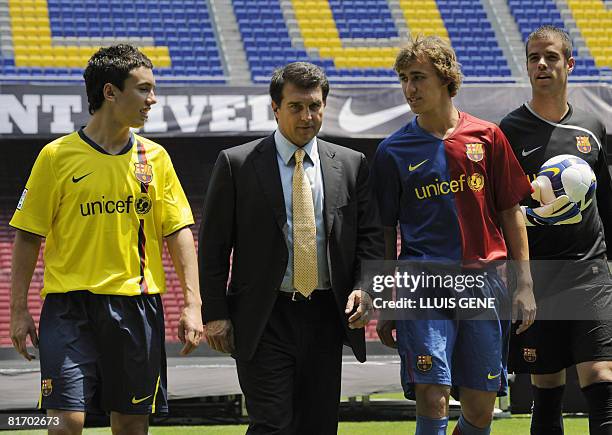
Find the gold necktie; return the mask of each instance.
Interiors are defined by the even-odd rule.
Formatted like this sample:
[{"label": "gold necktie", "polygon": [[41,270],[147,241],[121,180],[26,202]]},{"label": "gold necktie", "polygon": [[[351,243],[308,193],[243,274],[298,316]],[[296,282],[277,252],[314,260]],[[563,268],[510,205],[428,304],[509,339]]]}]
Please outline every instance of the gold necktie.
[{"label": "gold necktie", "polygon": [[298,149],[295,153],[295,166],[292,187],[293,219],[293,287],[307,298],[317,286],[318,280],[316,233],[313,198],[310,183],[304,172],[303,161],[305,153],[304,149]]}]

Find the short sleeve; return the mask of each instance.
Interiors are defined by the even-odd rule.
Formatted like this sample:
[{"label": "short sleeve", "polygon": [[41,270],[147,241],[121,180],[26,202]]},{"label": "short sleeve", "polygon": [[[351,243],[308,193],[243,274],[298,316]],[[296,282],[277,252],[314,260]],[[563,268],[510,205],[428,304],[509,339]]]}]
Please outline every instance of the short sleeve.
[{"label": "short sleeve", "polygon": [[372,163],[371,177],[373,190],[379,207],[382,225],[389,227],[395,227],[398,221],[401,190],[401,183],[395,163],[389,154],[384,142],[379,145]]},{"label": "short sleeve", "polygon": [[495,196],[495,207],[497,211],[501,211],[509,209],[515,206],[532,193],[532,189],[531,184],[520,165],[507,139],[499,127],[495,126],[493,131],[494,141],[493,145],[492,174]]},{"label": "short sleeve", "polygon": [[53,163],[53,152],[50,146],[46,146],[40,152],[35,162],[28,180],[20,198],[15,212],[9,224],[13,227],[45,237],[49,233],[60,202],[60,191]]},{"label": "short sleeve", "polygon": [[169,235],[177,231],[186,226],[193,225],[194,221],[190,206],[171,161],[170,157],[166,153],[165,158],[165,171],[163,207],[162,216],[162,233],[164,237]]}]

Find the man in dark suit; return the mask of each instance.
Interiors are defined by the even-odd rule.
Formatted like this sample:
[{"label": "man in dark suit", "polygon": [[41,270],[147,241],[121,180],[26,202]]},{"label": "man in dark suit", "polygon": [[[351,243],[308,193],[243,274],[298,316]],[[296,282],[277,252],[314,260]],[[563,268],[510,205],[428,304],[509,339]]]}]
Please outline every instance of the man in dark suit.
[{"label": "man in dark suit", "polygon": [[[248,433],[285,434],[336,434],[340,393],[342,344],[348,344],[359,361],[365,361],[364,327],[368,322],[372,309],[370,296],[361,288],[361,264],[363,260],[382,259],[384,251],[382,232],[368,182],[368,166],[363,154],[317,139],[330,84],[321,69],[309,63],[295,62],[275,71],[270,84],[270,94],[278,128],[271,136],[221,152],[214,167],[207,193],[199,239],[199,262],[207,342],[214,349],[232,354],[236,361],[239,380],[245,396],[250,422]],[[233,259],[229,285],[230,253]]]}]

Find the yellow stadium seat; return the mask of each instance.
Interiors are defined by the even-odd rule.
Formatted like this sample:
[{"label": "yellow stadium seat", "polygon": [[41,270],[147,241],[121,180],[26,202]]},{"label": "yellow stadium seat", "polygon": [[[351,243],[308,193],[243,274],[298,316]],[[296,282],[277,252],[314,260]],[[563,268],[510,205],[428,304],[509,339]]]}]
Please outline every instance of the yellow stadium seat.
[{"label": "yellow stadium seat", "polygon": [[81,57],[85,57],[88,59],[97,51],[98,47],[84,46],[79,46],[78,48],[79,54]]},{"label": "yellow stadium seat", "polygon": [[39,50],[41,56],[51,56],[51,58],[54,54],[54,49],[52,46],[48,45],[40,45]]},{"label": "yellow stadium seat", "polygon": [[44,67],[53,67],[56,65],[56,61],[54,57],[52,56],[41,56],[39,59],[39,66]]},{"label": "yellow stadium seat", "polygon": [[348,68],[350,64],[350,62],[349,58],[342,56],[336,56],[334,60],[334,65],[335,63],[336,68]]},{"label": "yellow stadium seat", "polygon": [[67,46],[65,47],[66,53],[66,57],[75,57],[79,55],[79,47],[77,46]]},{"label": "yellow stadium seat", "polygon": [[15,37],[15,35],[26,37],[28,34],[28,33],[25,27],[16,25],[13,25],[11,29],[12,33]]},{"label": "yellow stadium seat", "polygon": [[28,54],[29,52],[29,48],[28,46],[20,45],[15,45],[14,48],[14,52],[15,56],[23,56]]},{"label": "yellow stadium seat", "polygon": [[159,65],[156,66],[160,67],[171,66],[171,58],[168,56],[159,56]]},{"label": "yellow stadium seat", "polygon": [[50,26],[48,17],[44,17],[38,16],[40,17],[35,17],[33,18],[35,22],[35,26],[40,27],[46,27]]},{"label": "yellow stadium seat", "polygon": [[14,46],[21,45],[27,45],[28,41],[27,36],[23,35],[17,35],[13,34],[12,37],[12,41]]},{"label": "yellow stadium seat", "polygon": [[337,41],[335,41],[329,38],[324,38],[326,39],[319,39],[318,42],[317,46],[321,49],[331,50],[337,48],[338,46]]},{"label": "yellow stadium seat", "polygon": [[68,51],[66,46],[60,45],[55,45],[51,48],[53,48],[53,55],[57,58],[62,59],[68,56]]},{"label": "yellow stadium seat", "polygon": [[36,63],[38,58],[34,56],[27,55],[23,55],[16,59],[16,66],[21,67],[34,67],[38,65]]},{"label": "yellow stadium seat", "polygon": [[36,13],[36,8],[35,8],[31,6],[23,6],[19,8],[17,13],[23,16],[34,16]]},{"label": "yellow stadium seat", "polygon": [[83,68],[85,67],[87,63],[87,59],[83,59],[82,57],[78,56],[69,56],[65,58],[65,62],[67,67],[76,68]]},{"label": "yellow stadium seat", "polygon": [[42,50],[40,46],[36,45],[29,45],[28,48],[28,55],[35,57],[40,57],[42,54]]}]

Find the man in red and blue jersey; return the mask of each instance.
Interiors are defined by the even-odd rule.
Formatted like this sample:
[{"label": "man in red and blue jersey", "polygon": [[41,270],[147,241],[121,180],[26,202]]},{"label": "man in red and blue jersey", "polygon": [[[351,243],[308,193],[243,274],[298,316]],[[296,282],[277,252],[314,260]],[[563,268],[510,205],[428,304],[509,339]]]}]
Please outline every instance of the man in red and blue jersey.
[{"label": "man in red and blue jersey", "polygon": [[[502,299],[508,291],[492,264],[507,257],[508,248],[517,265],[517,288],[513,296],[513,318],[522,317],[519,333],[531,326],[535,316],[535,304],[529,270],[527,237],[519,202],[531,193],[531,188],[506,139],[497,126],[459,111],[452,102],[461,82],[461,71],[454,52],[448,43],[435,36],[415,39],[399,52],[395,64],[406,100],[417,117],[381,142],[374,159],[372,174],[385,232],[386,258],[396,260],[397,223],[401,232],[401,260],[436,262],[457,262],[463,266],[462,273],[481,273],[484,278],[483,293]],[[417,401],[417,434],[445,435],[448,422],[448,404],[451,388],[459,394],[463,412],[453,434],[489,434],[495,398],[506,393],[507,384],[506,362],[510,323],[496,311],[488,320],[459,320],[455,317],[420,320],[380,320],[377,328],[380,339],[386,345],[399,348],[402,365],[402,383],[406,396]],[[391,331],[397,327],[397,343]]]}]

